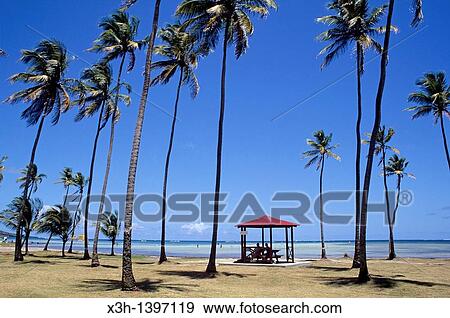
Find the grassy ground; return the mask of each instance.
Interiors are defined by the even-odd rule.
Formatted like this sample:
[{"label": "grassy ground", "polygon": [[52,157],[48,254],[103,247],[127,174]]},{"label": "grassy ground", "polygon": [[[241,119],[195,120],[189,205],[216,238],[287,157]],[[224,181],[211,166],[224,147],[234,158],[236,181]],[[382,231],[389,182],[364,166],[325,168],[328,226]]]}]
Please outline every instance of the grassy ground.
[{"label": "grassy ground", "polygon": [[315,261],[306,267],[279,268],[230,266],[226,265],[219,266],[220,273],[215,277],[206,276],[203,272],[207,260],[197,259],[173,259],[168,263],[159,266],[153,257],[134,257],[134,273],[141,291],[124,293],[120,289],[121,257],[101,257],[102,266],[98,268],[89,268],[90,261],[81,261],[79,255],[70,255],[64,259],[56,252],[35,252],[22,263],[12,263],[12,251],[1,251],[0,256],[0,297],[450,297],[450,260],[438,260],[400,259],[395,261],[373,260],[369,262],[372,278],[371,282],[362,285],[356,284],[355,279],[358,270],[349,270],[351,262],[347,259]]}]

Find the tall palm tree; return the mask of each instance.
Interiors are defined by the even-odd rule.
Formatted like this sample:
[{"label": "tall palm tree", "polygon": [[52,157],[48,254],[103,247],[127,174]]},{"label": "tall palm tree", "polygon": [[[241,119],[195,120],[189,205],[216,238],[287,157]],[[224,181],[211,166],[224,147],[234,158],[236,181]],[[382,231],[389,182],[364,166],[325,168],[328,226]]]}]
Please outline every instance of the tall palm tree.
[{"label": "tall palm tree", "polygon": [[60,174],[60,177],[57,183],[62,183],[66,191],[65,194],[63,204],[63,206],[66,206],[68,195],[70,188],[70,186],[74,184],[72,168],[66,166]]},{"label": "tall palm tree", "polygon": [[[358,282],[366,282],[370,280],[369,272],[367,264],[366,249],[366,236],[367,218],[368,202],[372,172],[375,148],[376,141],[375,138],[381,125],[382,115],[382,105],[387,73],[388,55],[389,53],[392,22],[394,12],[395,0],[389,0],[388,11],[385,28],[385,32],[382,55],[381,54],[380,75],[375,104],[375,115],[371,138],[368,151],[366,168],[364,176],[363,192],[361,200],[360,239],[360,269],[358,277]],[[423,18],[422,11],[422,0],[413,0],[414,10],[414,17],[412,21],[412,26],[417,26]]]},{"label": "tall palm tree", "polygon": [[101,221],[101,225],[100,229],[103,234],[111,240],[111,251],[110,255],[113,256],[115,255],[114,250],[117,235],[120,230],[120,222],[118,216],[118,212],[116,211],[114,212],[104,212],[102,215]]},{"label": "tall palm tree", "polygon": [[161,73],[153,79],[152,84],[167,84],[178,71],[179,77],[172,121],[169,145],[166,156],[163,182],[162,197],[163,195],[162,208],[161,241],[161,247],[159,261],[160,264],[167,261],[165,246],[166,229],[167,187],[170,162],[176,124],[181,85],[190,85],[192,98],[197,96],[199,89],[198,81],[194,71],[198,63],[198,53],[195,47],[196,39],[193,35],[183,31],[181,25],[176,24],[172,25],[168,25],[164,28],[160,30],[159,35],[164,44],[154,48],[154,53],[162,56],[165,59],[152,64],[152,69],[161,69]]},{"label": "tall palm tree", "polygon": [[[96,52],[104,53],[103,62],[107,63],[119,59],[120,63],[116,81],[118,87],[122,86],[121,79],[125,60],[128,56],[129,61],[127,71],[130,72],[134,69],[135,63],[135,51],[141,48],[145,45],[145,41],[138,41],[135,39],[137,35],[139,23],[138,19],[134,17],[130,17],[125,12],[119,11],[102,20],[99,26],[103,31],[95,42],[93,46],[90,50]],[[95,267],[100,265],[97,249],[98,249],[98,240],[100,228],[100,218],[103,211],[111,166],[116,123],[119,117],[117,115],[119,111],[118,106],[120,90],[117,89],[113,107],[109,141],[109,147],[107,156],[106,167],[103,183],[94,237],[92,260],[91,265]]]},{"label": "tall palm tree", "polygon": [[401,183],[404,177],[409,177],[415,179],[414,175],[405,171],[409,163],[405,158],[400,158],[396,153],[390,157],[385,171],[387,176],[397,176],[397,190],[396,203],[394,208],[392,222],[395,226],[396,219],[396,215],[398,210],[400,198],[401,187]]},{"label": "tall palm tree", "polygon": [[444,145],[445,152],[449,169],[450,169],[450,157],[444,125],[444,117],[450,118],[450,87],[446,81],[445,75],[443,72],[427,73],[415,83],[420,90],[409,95],[409,101],[418,104],[418,106],[409,107],[407,110],[414,112],[412,119],[416,119],[431,114],[435,117],[435,124],[439,121]]},{"label": "tall palm tree", "polygon": [[237,59],[246,52],[248,45],[248,37],[253,34],[254,28],[251,19],[249,15],[253,13],[265,18],[269,13],[269,9],[277,9],[277,3],[273,0],[185,0],[176,8],[176,14],[181,17],[187,18],[185,24],[198,38],[202,42],[201,46],[205,52],[215,48],[223,30],[223,48],[221,82],[221,95],[218,128],[218,136],[216,158],[216,171],[213,226],[210,255],[206,272],[211,273],[216,273],[216,255],[218,228],[219,204],[221,181],[223,132],[225,110],[226,82],[227,50],[229,45],[235,45],[235,55]]},{"label": "tall palm tree", "polygon": [[[151,69],[154,44],[158,28],[159,17],[161,0],[155,0],[152,28],[147,48],[144,75],[144,79],[136,123],[133,137],[127,183],[127,192],[124,217],[124,225],[122,275],[122,290],[127,291],[137,290],[137,288],[132,269],[131,247],[132,229],[132,217],[134,201],[135,186],[135,182],[141,139],[146,107],[149,90],[151,83]],[[127,0],[123,9],[127,8],[137,0]]]},{"label": "tall palm tree", "polygon": [[[68,80],[63,77],[68,65],[67,51],[61,42],[54,40],[42,40],[34,50],[22,50],[21,61],[29,66],[27,71],[13,75],[10,79],[13,83],[18,82],[22,82],[31,86],[9,96],[6,101],[13,104],[20,102],[30,103],[30,106],[23,111],[21,117],[26,120],[29,126],[38,124],[38,128],[32,149],[29,164],[30,168],[32,164],[34,164],[36,152],[45,119],[52,114],[52,124],[54,125],[58,123],[61,113],[67,110],[70,104],[70,100],[67,90],[67,84]],[[15,261],[22,261],[23,258],[20,247],[21,237],[20,225],[16,231],[16,238],[14,258]],[[28,196],[29,184],[29,177],[23,189],[23,197],[25,200]],[[23,213],[19,213],[19,218],[23,218]]]},{"label": "tall palm tree", "polygon": [[73,184],[77,189],[76,193],[78,194],[78,202],[74,217],[74,222],[70,236],[71,240],[70,246],[68,250],[68,254],[73,252],[73,244],[75,231],[81,218],[81,213],[80,208],[83,197],[84,191],[84,189],[87,183],[87,181],[85,177],[81,172],[78,172],[74,175],[73,180]]},{"label": "tall palm tree", "polygon": [[[387,182],[386,165],[387,160],[386,156],[388,151],[392,151],[396,154],[400,153],[398,149],[388,144],[391,140],[395,133],[394,129],[390,128],[386,131],[385,126],[381,126],[375,138],[376,143],[375,146],[374,154],[381,157],[378,165],[382,167],[382,172],[384,189],[386,205],[386,215],[388,220],[389,232],[389,252],[388,259],[393,260],[396,256],[394,242],[393,226],[390,200],[389,199],[389,191]],[[367,144],[370,142],[367,140],[362,141]],[[371,134],[368,134],[368,137],[371,138]]]},{"label": "tall palm tree", "polygon": [[309,159],[305,166],[306,169],[315,164],[316,166],[316,170],[319,171],[320,169],[320,183],[319,181],[320,194],[319,198],[320,202],[320,209],[319,213],[320,221],[321,253],[321,258],[326,260],[326,251],[324,238],[323,219],[323,175],[325,162],[326,158],[333,158],[339,161],[342,159],[332,151],[338,146],[336,145],[331,145],[332,139],[333,134],[326,135],[323,130],[319,130],[313,134],[315,140],[307,139],[307,143],[312,149],[303,153],[304,158]]},{"label": "tall palm tree", "polygon": [[70,231],[73,224],[73,218],[67,208],[61,205],[57,205],[52,207],[43,213],[41,220],[45,224],[52,224],[53,233],[59,236],[63,242],[61,251],[62,253],[62,257],[65,257],[65,246],[68,240]]},{"label": "tall palm tree", "polygon": [[[112,68],[107,64],[100,63],[94,65],[90,68],[84,70],[81,77],[81,81],[79,81],[72,87],[72,91],[77,95],[78,99],[74,102],[80,106],[80,110],[76,118],[77,121],[90,117],[98,113],[98,117],[91,158],[87,190],[86,202],[84,214],[84,252],[83,259],[90,259],[88,245],[88,228],[89,208],[94,172],[95,161],[97,150],[98,140],[101,132],[111,117],[115,107],[115,103],[116,90],[120,90],[120,86],[112,87]],[[127,103],[129,102],[128,96],[123,95],[119,93],[119,99]]]},{"label": "tall palm tree", "polygon": [[375,8],[369,13],[369,5],[367,0],[334,0],[328,4],[328,9],[336,13],[335,14],[322,17],[316,20],[330,26],[330,29],[320,34],[317,38],[321,41],[332,42],[319,53],[326,55],[323,63],[322,68],[327,66],[349,47],[354,45],[356,50],[357,97],[356,142],[355,169],[355,249],[352,268],[359,267],[359,231],[361,199],[361,163],[361,131],[362,109],[362,86],[361,79],[364,72],[364,63],[366,50],[373,49],[381,54],[381,45],[373,37],[384,30],[377,26],[387,7],[386,5]]},{"label": "tall palm tree", "polygon": [[5,161],[9,158],[6,156],[2,156],[0,159],[0,184],[3,180],[4,176],[3,175],[4,170],[5,172],[5,167],[4,165]]}]

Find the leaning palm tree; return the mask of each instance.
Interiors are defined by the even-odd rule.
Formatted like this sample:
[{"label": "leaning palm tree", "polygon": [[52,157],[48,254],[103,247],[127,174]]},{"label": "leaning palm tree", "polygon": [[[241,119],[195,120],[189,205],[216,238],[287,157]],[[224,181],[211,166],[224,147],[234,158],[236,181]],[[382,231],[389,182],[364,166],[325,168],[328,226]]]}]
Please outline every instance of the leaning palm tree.
[{"label": "leaning palm tree", "polygon": [[[390,151],[394,152],[396,155],[400,153],[398,149],[390,145],[389,144],[391,140],[395,133],[394,129],[390,128],[386,131],[385,126],[381,126],[375,138],[376,141],[374,153],[376,156],[380,155],[380,160],[378,165],[382,167],[382,172],[384,189],[386,205],[386,215],[388,220],[389,232],[389,252],[388,259],[393,260],[396,256],[394,242],[393,226],[390,200],[389,197],[389,193],[387,181],[386,167],[387,157],[387,152]],[[363,142],[367,144],[371,141],[365,139]],[[371,138],[371,134],[368,134],[368,137]]]},{"label": "leaning palm tree", "polygon": [[[369,144],[366,167],[364,178],[363,191],[361,200],[360,239],[360,269],[358,277],[358,282],[366,282],[370,280],[369,272],[367,264],[366,249],[366,242],[368,202],[374,157],[376,142],[375,138],[381,125],[382,117],[382,105],[385,86],[387,73],[387,69],[393,16],[394,12],[395,0],[389,0],[388,11],[385,28],[385,32],[382,55],[381,54],[380,75],[375,104],[375,114],[372,132],[372,137]],[[422,0],[413,0],[414,12],[414,17],[412,21],[412,26],[417,26],[423,18],[422,9]]]},{"label": "leaning palm tree", "polygon": [[437,73],[427,73],[415,83],[420,89],[420,91],[410,94],[409,101],[418,104],[418,106],[409,107],[407,110],[414,112],[413,119],[415,119],[429,115],[434,115],[435,123],[439,122],[441,130],[445,152],[449,169],[450,169],[450,157],[444,125],[444,117],[450,118],[450,85],[447,84],[444,72],[439,72]]},{"label": "leaning palm tree", "polygon": [[80,172],[78,172],[74,175],[73,180],[73,184],[77,189],[76,194],[78,194],[78,202],[74,217],[74,222],[71,233],[70,238],[71,238],[71,242],[68,250],[68,254],[73,252],[73,244],[75,231],[81,218],[81,213],[80,208],[83,197],[84,191],[84,189],[87,183],[87,181],[83,174]]},{"label": "leaning palm tree", "polygon": [[305,166],[306,169],[315,164],[316,166],[316,170],[319,171],[320,169],[320,180],[319,184],[320,190],[320,194],[319,198],[320,202],[320,209],[319,213],[320,221],[321,253],[321,258],[326,260],[326,251],[324,238],[323,219],[323,175],[325,162],[326,158],[333,158],[339,161],[342,159],[332,151],[338,146],[336,145],[331,145],[332,139],[333,134],[326,135],[322,129],[314,133],[314,140],[310,139],[307,139],[307,143],[312,149],[303,153],[304,158],[309,159]]},{"label": "leaning palm tree", "polygon": [[[52,124],[54,125],[58,123],[61,113],[67,110],[70,104],[70,100],[67,90],[67,81],[64,77],[68,64],[67,52],[63,44],[55,40],[42,40],[34,50],[22,50],[22,54],[21,61],[30,66],[27,71],[13,75],[10,79],[13,83],[22,82],[31,86],[9,96],[6,101],[13,104],[20,102],[30,103],[30,106],[23,111],[21,117],[27,121],[28,125],[33,125],[38,124],[38,128],[32,149],[29,166],[34,164],[36,152],[44,123],[46,118],[53,113]],[[16,238],[14,258],[15,261],[22,261],[23,257],[20,250],[21,232],[20,227],[16,230]],[[23,197],[25,200],[28,196],[29,184],[29,177],[23,189]],[[23,217],[23,213],[19,213],[19,218]]]},{"label": "leaning palm tree", "polygon": [[396,202],[393,213],[392,224],[395,225],[396,219],[396,215],[398,210],[400,198],[401,187],[401,183],[404,178],[407,177],[415,179],[415,176],[411,173],[405,171],[409,164],[406,158],[400,158],[396,153],[390,157],[385,171],[387,176],[397,176],[397,191]]},{"label": "leaning palm tree", "polygon": [[341,54],[351,46],[355,46],[356,54],[357,96],[356,143],[355,168],[355,249],[352,268],[359,267],[359,238],[361,195],[361,163],[361,139],[362,101],[362,86],[361,79],[364,72],[364,64],[366,51],[373,48],[376,52],[381,53],[381,45],[373,37],[383,31],[383,28],[376,27],[386,10],[387,6],[385,5],[375,8],[369,13],[369,7],[368,0],[334,0],[328,4],[328,9],[336,14],[322,17],[316,20],[330,26],[330,29],[317,36],[320,41],[331,42],[319,53],[326,56],[321,68],[323,68],[327,66]]},{"label": "leaning palm tree", "polygon": [[63,202],[63,206],[65,206],[67,202],[68,195],[70,188],[73,184],[73,173],[72,168],[66,166],[60,174],[60,177],[57,183],[62,183],[66,191],[65,192],[64,200]]},{"label": "leaning palm tree", "polygon": [[45,174],[38,173],[38,168],[36,164],[30,164],[26,168],[21,170],[22,177],[17,178],[16,182],[20,184],[19,188],[23,189],[28,185],[29,187],[28,197],[25,199],[30,200],[31,196],[31,194],[37,192],[38,188],[38,187],[46,176]]},{"label": "leaning palm tree", "polygon": [[[139,24],[139,20],[134,17],[130,17],[122,11],[119,11],[102,20],[99,26],[103,31],[90,50],[96,52],[104,53],[103,62],[107,63],[119,59],[120,63],[116,81],[117,86],[121,87],[121,80],[124,64],[127,57],[129,61],[127,71],[130,72],[134,69],[135,63],[135,51],[142,48],[146,42],[136,40]],[[115,126],[118,119],[118,106],[120,90],[117,90],[112,111],[112,116],[108,151],[104,178],[98,213],[98,218],[95,230],[91,265],[95,267],[100,265],[97,249],[100,226],[100,218],[103,211],[111,166],[115,131]]]},{"label": "leaning palm tree", "polygon": [[61,251],[62,253],[62,257],[65,257],[65,246],[68,240],[70,231],[73,224],[73,220],[72,216],[66,207],[61,205],[57,205],[53,207],[44,212],[41,219],[43,223],[52,224],[53,233],[59,236],[63,242]]},{"label": "leaning palm tree", "polygon": [[194,71],[198,63],[198,53],[195,47],[196,42],[196,38],[190,34],[183,31],[181,25],[176,24],[172,25],[168,25],[164,28],[160,30],[159,35],[163,44],[154,48],[154,53],[161,56],[165,59],[152,64],[152,69],[161,69],[161,73],[153,79],[152,84],[168,84],[178,70],[179,77],[172,120],[171,130],[168,149],[166,156],[163,182],[162,197],[162,213],[161,236],[161,247],[159,261],[160,264],[167,261],[165,246],[166,228],[165,224],[166,220],[167,196],[167,186],[170,161],[174,138],[175,128],[177,120],[179,98],[182,85],[190,85],[191,91],[191,95],[194,99],[197,96],[199,89],[198,81]]},{"label": "leaning palm tree", "polygon": [[84,70],[80,79],[72,88],[72,92],[79,98],[73,102],[79,105],[80,109],[75,121],[91,117],[98,113],[98,117],[91,158],[87,190],[86,202],[84,214],[84,252],[83,259],[90,259],[88,245],[88,223],[90,198],[94,174],[94,168],[98,142],[100,134],[107,123],[111,115],[111,110],[115,108],[114,103],[115,89],[111,89],[112,81],[112,70],[109,65],[100,63],[94,65],[90,68]]},{"label": "leaning palm tree", "polygon": [[[154,44],[158,28],[159,17],[161,0],[155,0],[152,28],[147,47],[144,75],[144,80],[143,85],[134,132],[128,173],[127,186],[127,192],[124,217],[124,228],[122,266],[122,290],[127,291],[137,290],[137,288],[132,269],[131,247],[132,229],[132,219],[134,200],[136,174],[144,120],[145,113],[148,95],[151,82],[151,69]],[[136,2],[136,0],[126,0],[122,9],[125,10],[130,6]]]},{"label": "leaning palm tree", "polygon": [[0,184],[3,180],[4,176],[3,175],[4,170],[5,172],[5,167],[4,165],[5,161],[9,158],[6,156],[2,156],[0,159]]},{"label": "leaning palm tree", "polygon": [[229,45],[235,45],[235,55],[237,59],[246,52],[248,45],[248,37],[253,34],[254,28],[251,20],[249,14],[254,13],[262,17],[266,17],[269,13],[269,9],[277,9],[277,3],[273,0],[185,0],[176,8],[176,14],[181,17],[188,18],[184,25],[196,35],[201,43],[202,51],[207,52],[216,47],[218,41],[223,31],[223,47],[221,83],[220,116],[219,115],[217,148],[214,208],[213,225],[210,256],[206,272],[212,273],[216,273],[216,254],[218,229],[219,207],[219,201],[221,182],[223,132],[225,110],[226,82],[227,49]]},{"label": "leaning palm tree", "polygon": [[114,251],[114,247],[116,242],[117,235],[120,230],[120,222],[118,218],[118,212],[116,211],[114,212],[106,212],[102,214],[101,222],[101,226],[100,229],[103,234],[111,240],[111,251],[110,255],[113,256],[115,255]]}]

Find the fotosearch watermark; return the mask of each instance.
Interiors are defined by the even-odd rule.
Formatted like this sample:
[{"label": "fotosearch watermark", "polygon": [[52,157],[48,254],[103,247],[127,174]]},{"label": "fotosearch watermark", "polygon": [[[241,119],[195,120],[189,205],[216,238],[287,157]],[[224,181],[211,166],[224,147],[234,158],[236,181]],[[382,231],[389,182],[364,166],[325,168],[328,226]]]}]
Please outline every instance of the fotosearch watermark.
[{"label": "fotosearch watermark", "polygon": [[[266,215],[278,218],[291,218],[300,224],[311,224],[322,218],[324,224],[344,225],[352,222],[354,217],[354,199],[355,191],[330,191],[322,193],[322,212],[320,196],[312,197],[304,192],[275,192],[270,201],[269,211],[263,208],[262,200],[253,192],[245,192],[236,203],[232,204],[228,202],[229,193],[221,193],[218,200],[219,218],[219,223],[235,224]],[[166,221],[172,223],[189,223],[194,222],[213,223],[215,193],[174,193],[167,198],[167,212]],[[136,220],[142,222],[157,222],[162,220],[163,197],[158,193],[134,195],[133,215]],[[394,191],[388,191],[387,196],[383,194],[379,201],[372,201],[368,203],[367,213],[381,213],[385,215],[385,223],[388,224],[387,205],[388,200],[390,215],[393,215],[396,208],[410,207],[414,200],[414,194],[409,190],[404,190],[398,194]],[[126,194],[114,194],[103,197],[103,211],[110,211],[117,210],[119,214],[119,219],[123,221],[126,201]],[[85,216],[87,198],[85,196],[80,203],[78,195],[68,195],[66,207],[70,212],[81,211],[81,216]],[[90,195],[88,221],[97,221],[99,207],[102,201],[102,195]],[[347,202],[347,211],[336,212],[334,206]]]}]

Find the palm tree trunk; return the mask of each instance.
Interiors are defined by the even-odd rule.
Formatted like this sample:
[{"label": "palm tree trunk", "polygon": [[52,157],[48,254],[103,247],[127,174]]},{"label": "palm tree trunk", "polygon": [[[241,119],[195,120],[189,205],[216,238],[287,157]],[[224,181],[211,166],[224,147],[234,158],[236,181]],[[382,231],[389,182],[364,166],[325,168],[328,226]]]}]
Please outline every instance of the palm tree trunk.
[{"label": "palm tree trunk", "polygon": [[320,220],[320,228],[321,248],[321,257],[322,259],[326,259],[326,253],[324,237],[323,216],[323,173],[324,169],[325,157],[326,156],[322,155],[321,165],[320,176],[320,198],[319,196],[320,202],[320,216],[319,214]]},{"label": "palm tree trunk", "polygon": [[[75,224],[74,225],[71,232],[71,241],[70,246],[68,252],[69,253],[73,253],[73,244],[75,231],[77,224],[79,223]],[[77,207],[76,212],[74,217],[74,221],[77,220],[78,213],[81,211],[79,211],[79,207],[80,207],[83,195],[83,193],[82,191],[79,193],[80,197]]]},{"label": "palm tree trunk", "polygon": [[114,248],[115,244],[115,240],[117,239],[113,238],[112,240],[111,249],[111,256],[115,256]]},{"label": "palm tree trunk", "polygon": [[65,257],[65,248],[67,240],[63,240],[62,251],[61,249],[62,253],[62,257]]},{"label": "palm tree trunk", "polygon": [[155,6],[151,33],[147,49],[144,76],[144,81],[135,129],[132,145],[128,176],[124,226],[122,272],[122,290],[127,291],[131,291],[137,289],[132,269],[131,242],[132,234],[132,218],[135,188],[135,180],[139,154],[145,112],[149,89],[151,82],[151,67],[154,44],[158,26],[160,6],[161,0],[155,0]]},{"label": "palm tree trunk", "polygon": [[44,247],[43,251],[47,251],[48,249],[49,244],[53,235],[53,232],[51,232],[47,241]]},{"label": "palm tree trunk", "polygon": [[173,146],[174,135],[177,118],[179,98],[183,79],[183,66],[180,69],[180,76],[178,85],[177,90],[173,116],[169,144],[168,150],[166,156],[164,175],[163,186],[162,216],[161,229],[161,248],[160,252],[159,265],[168,260],[167,259],[165,248],[166,226],[166,220],[167,198],[167,186],[169,170],[171,154]]},{"label": "palm tree trunk", "polygon": [[441,115],[440,118],[440,122],[442,137],[443,137],[444,147],[446,155],[448,166],[450,170],[450,156],[447,142],[445,130],[444,126],[443,115]]},{"label": "palm tree trunk", "polygon": [[359,261],[360,247],[359,236],[360,238],[360,220],[361,198],[360,183],[361,183],[360,160],[361,162],[361,131],[362,109],[362,101],[361,74],[363,66],[362,63],[362,54],[363,54],[361,45],[357,42],[357,93],[358,97],[357,106],[356,138],[356,147],[355,170],[355,247],[352,268],[358,268],[360,265]]},{"label": "palm tree trunk", "polygon": [[383,179],[385,196],[386,204],[386,213],[388,221],[389,229],[389,253],[388,260],[392,260],[396,257],[395,252],[394,242],[393,225],[391,214],[388,187],[387,183],[386,166],[386,153],[384,148],[383,147],[382,154]]},{"label": "palm tree trunk", "polygon": [[85,208],[84,223],[84,254],[82,260],[86,260],[90,259],[89,253],[88,242],[88,229],[89,209],[90,199],[92,188],[94,172],[95,161],[98,142],[99,136],[101,131],[104,126],[102,123],[105,104],[103,101],[99,114],[96,133],[94,141],[91,159],[90,165],[90,169],[88,183],[86,202]]},{"label": "palm tree trunk", "polygon": [[28,255],[29,251],[29,238],[31,231],[30,229],[26,229],[25,232],[25,255]]},{"label": "palm tree trunk", "polygon": [[[42,115],[32,149],[31,156],[27,171],[27,176],[23,192],[23,198],[25,201],[28,197],[28,189],[30,181],[29,170],[30,166],[34,163],[37,148],[42,131],[45,119],[45,115]],[[23,261],[23,257],[21,249],[21,240],[22,242],[21,232],[23,216],[24,211],[21,208],[18,216],[18,220],[17,224],[20,225],[16,227],[15,250],[14,257],[14,261]]]},{"label": "palm tree trunk", "polygon": [[396,220],[396,216],[399,205],[400,192],[401,188],[401,181],[402,177],[399,175],[398,174],[397,185],[397,189],[396,202],[395,207],[393,212],[393,216],[392,223],[394,227]]},{"label": "palm tree trunk", "polygon": [[380,76],[375,107],[375,116],[374,123],[370,140],[365,173],[362,197],[360,235],[360,269],[358,278],[359,282],[367,282],[370,278],[367,264],[366,249],[366,237],[367,215],[369,193],[374,156],[375,146],[375,139],[380,127],[382,115],[382,103],[386,79],[387,67],[392,21],[394,10],[395,0],[390,0],[389,3],[384,42],[380,68]]},{"label": "palm tree trunk", "polygon": [[114,108],[111,120],[111,126],[109,144],[109,148],[107,156],[106,167],[102,189],[102,191],[96,224],[93,246],[92,258],[91,267],[96,267],[100,265],[98,254],[98,241],[99,237],[101,216],[102,216],[108,183],[108,181],[110,172],[114,141],[115,131],[115,119],[117,111],[120,89],[121,77],[126,54],[125,53],[122,57],[120,64],[117,80],[118,89],[115,97]]},{"label": "palm tree trunk", "polygon": [[219,201],[220,197],[221,177],[222,152],[223,136],[223,128],[225,109],[226,85],[227,50],[230,22],[228,21],[225,26],[225,30],[223,46],[222,75],[221,73],[221,96],[220,111],[218,129],[218,136],[216,160],[216,176],[215,185],[214,208],[213,225],[211,245],[209,260],[206,270],[207,273],[216,273],[216,255],[218,231]]}]

